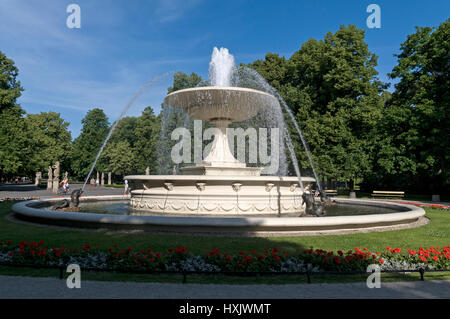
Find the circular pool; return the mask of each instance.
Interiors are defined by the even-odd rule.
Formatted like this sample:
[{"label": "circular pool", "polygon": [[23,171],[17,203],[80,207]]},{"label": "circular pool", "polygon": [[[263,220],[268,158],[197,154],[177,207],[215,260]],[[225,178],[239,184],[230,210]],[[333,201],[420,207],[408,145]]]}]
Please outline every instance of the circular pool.
[{"label": "circular pool", "polygon": [[153,213],[130,209],[128,198],[123,196],[82,196],[80,200],[80,212],[68,212],[51,209],[62,199],[45,199],[20,202],[12,207],[15,219],[35,223],[67,227],[122,231],[133,231],[163,233],[233,236],[294,236],[355,233],[359,232],[382,231],[416,227],[426,223],[425,212],[422,208],[410,205],[372,200],[364,200],[335,198],[336,206],[327,207],[327,217],[301,217],[291,214],[284,214],[264,215],[256,217],[244,214],[205,216],[192,214],[179,216],[172,214]]}]

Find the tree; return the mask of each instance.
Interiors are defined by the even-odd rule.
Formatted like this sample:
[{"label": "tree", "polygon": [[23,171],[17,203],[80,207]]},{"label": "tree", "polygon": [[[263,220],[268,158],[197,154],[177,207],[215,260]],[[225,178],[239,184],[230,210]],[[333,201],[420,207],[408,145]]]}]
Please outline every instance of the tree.
[{"label": "tree", "polygon": [[[109,124],[108,119],[103,110],[96,108],[91,110],[90,110],[82,120],[83,127],[79,136],[74,140],[71,161],[72,171],[77,178],[86,178],[97,154],[106,137],[109,130]],[[105,164],[100,161],[97,165],[97,170],[104,170]]]},{"label": "tree", "polygon": [[[158,117],[160,118],[160,138],[157,144],[157,170],[159,174],[171,174],[174,163],[173,164],[171,157],[171,149],[178,141],[171,140],[171,134],[176,128],[185,127],[193,132],[193,120],[182,110],[162,103],[162,109],[161,113]],[[179,72],[174,75],[173,86],[168,88],[168,94],[178,90],[195,87],[202,82],[201,77],[194,73],[188,76],[189,75]],[[191,134],[192,140],[193,138],[193,134]]]},{"label": "tree", "polygon": [[106,169],[116,175],[122,175],[129,174],[135,171],[136,162],[136,158],[135,153],[127,140],[112,142],[109,147],[106,148],[102,156],[106,159],[107,163]]},{"label": "tree", "polygon": [[[249,65],[268,78],[269,82],[276,88],[292,110],[310,147],[314,162],[321,176],[328,178],[341,178],[349,180],[362,176],[371,170],[373,151],[373,146],[376,142],[376,126],[382,115],[383,99],[380,95],[385,87],[377,78],[377,56],[370,52],[364,40],[364,31],[351,25],[347,27],[343,26],[334,34],[330,32],[320,41],[310,39],[286,61],[273,54],[266,56],[266,61],[257,61]],[[296,154],[303,168],[309,166],[297,133],[291,123],[289,131],[296,147]]]},{"label": "tree", "polygon": [[145,171],[146,167],[150,167],[151,171],[154,171],[157,165],[158,155],[157,144],[160,136],[161,120],[160,116],[156,117],[151,107],[147,106],[143,111],[140,117],[137,118],[136,123],[136,127],[134,133],[136,140],[134,146],[134,150],[136,154],[136,169],[140,172]]},{"label": "tree", "polygon": [[17,174],[23,174],[25,170],[25,164],[28,152],[25,134],[25,125],[23,117],[25,113],[20,106],[16,102],[23,90],[17,78],[19,72],[13,61],[9,59],[0,51],[0,175],[5,175],[10,177]]},{"label": "tree", "polygon": [[109,145],[116,142],[126,140],[129,144],[133,148],[137,140],[135,133],[137,122],[137,117],[132,117],[128,116],[121,119],[118,123],[113,132],[111,137],[108,142]]},{"label": "tree", "polygon": [[23,90],[20,83],[17,79],[18,73],[19,71],[12,60],[8,59],[5,54],[0,51],[0,111],[16,106],[16,100],[20,97]]},{"label": "tree", "polygon": [[168,88],[168,93],[171,93],[178,90],[195,87],[200,83],[202,82],[202,81],[201,77],[194,73],[192,73],[188,75],[182,72],[178,72],[174,74],[173,86]]},{"label": "tree", "polygon": [[69,123],[65,121],[61,118],[59,113],[51,112],[42,112],[39,114],[28,114],[25,119],[27,139],[29,147],[29,151],[30,155],[27,159],[26,166],[30,174],[36,171],[47,171],[48,166],[53,165],[56,161],[60,162],[64,170],[69,169],[69,157],[71,149],[71,135],[68,129]]},{"label": "tree", "polygon": [[387,102],[384,119],[381,123],[384,134],[384,142],[380,147],[377,158],[378,169],[384,183],[401,184],[415,191],[438,193],[449,189],[450,183],[449,165],[450,161],[450,102],[449,98],[450,86],[449,68],[450,64],[450,18],[436,28],[424,27],[416,27],[416,32],[408,36],[406,41],[400,45],[400,54],[396,55],[398,61],[389,77],[400,81],[395,85],[395,91]]},{"label": "tree", "polygon": [[23,116],[24,112],[18,104],[0,111],[0,175],[10,177],[14,175],[24,175],[26,172],[26,165],[27,157],[30,153],[27,143],[26,135],[23,133],[26,131]]}]

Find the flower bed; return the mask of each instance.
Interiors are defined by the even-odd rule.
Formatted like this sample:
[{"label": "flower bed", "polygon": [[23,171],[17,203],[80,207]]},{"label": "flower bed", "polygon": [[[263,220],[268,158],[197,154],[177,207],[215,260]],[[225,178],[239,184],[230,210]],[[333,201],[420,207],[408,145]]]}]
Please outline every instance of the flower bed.
[{"label": "flower bed", "polygon": [[222,252],[215,248],[203,255],[192,255],[185,246],[172,247],[165,252],[158,252],[148,249],[136,250],[129,247],[125,249],[119,249],[117,245],[106,250],[93,248],[89,243],[78,249],[63,247],[46,247],[44,241],[34,242],[27,242],[23,241],[16,245],[12,241],[0,242],[0,263],[15,265],[57,266],[61,265],[77,264],[82,268],[111,269],[126,271],[140,270],[145,271],[179,271],[234,272],[270,272],[365,271],[369,264],[379,264],[383,270],[450,269],[450,246],[421,248],[415,250],[386,247],[383,252],[371,252],[366,248],[355,248],[346,252],[340,251],[335,252],[312,248],[304,250],[298,249],[293,253],[289,253],[276,247],[271,249],[242,251],[236,253]]},{"label": "flower bed", "polygon": [[442,209],[450,209],[450,206],[443,205],[439,204],[427,204],[415,202],[400,201],[394,200],[388,200],[388,202],[398,203],[403,204],[411,205],[419,207],[439,208]]}]

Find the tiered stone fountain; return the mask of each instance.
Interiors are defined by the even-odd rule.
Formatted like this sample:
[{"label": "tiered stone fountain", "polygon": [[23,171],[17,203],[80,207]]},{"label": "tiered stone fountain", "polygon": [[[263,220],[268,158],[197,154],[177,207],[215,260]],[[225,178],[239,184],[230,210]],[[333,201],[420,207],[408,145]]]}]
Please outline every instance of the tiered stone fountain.
[{"label": "tiered stone fountain", "polygon": [[[46,199],[16,203],[13,207],[14,218],[42,224],[113,230],[139,231],[248,236],[279,236],[337,234],[398,229],[416,227],[427,223],[424,209],[410,205],[375,201],[336,198],[337,208],[345,211],[347,207],[353,207],[359,213],[342,213],[322,218],[297,218],[306,209],[302,205],[302,193],[316,180],[309,177],[262,176],[260,167],[248,167],[236,159],[229,150],[226,128],[232,122],[245,120],[253,117],[263,110],[274,110],[279,108],[278,100],[272,95],[261,91],[230,86],[230,76],[234,62],[228,51],[215,49],[210,67],[212,86],[180,90],[167,95],[165,102],[169,105],[183,110],[193,118],[208,121],[218,129],[210,152],[201,163],[180,169],[181,175],[134,175],[125,177],[131,185],[130,210],[123,214],[115,214],[114,209],[101,213],[89,212],[88,208],[92,205],[127,201],[126,196],[81,196],[80,212],[63,212],[55,209],[64,199]],[[374,211],[369,214],[362,213],[362,209]],[[78,190],[76,201],[83,190]],[[378,213],[379,208],[384,212]]]},{"label": "tiered stone fountain", "polygon": [[[241,215],[250,214],[292,214],[301,213],[304,209],[302,205],[302,191],[297,177],[260,176],[262,168],[254,167],[247,167],[245,163],[239,162],[232,154],[229,148],[226,130],[230,123],[247,120],[266,108],[279,108],[278,100],[273,96],[264,92],[246,88],[232,87],[213,86],[179,90],[166,96],[165,103],[173,107],[182,109],[193,118],[208,121],[217,128],[215,138],[209,155],[199,164],[181,169],[181,175],[159,175],[149,176],[141,175],[125,176],[131,186],[131,207],[138,210],[147,210],[158,213],[177,214],[237,214]],[[314,182],[314,178],[304,177],[301,182],[306,186]]]}]

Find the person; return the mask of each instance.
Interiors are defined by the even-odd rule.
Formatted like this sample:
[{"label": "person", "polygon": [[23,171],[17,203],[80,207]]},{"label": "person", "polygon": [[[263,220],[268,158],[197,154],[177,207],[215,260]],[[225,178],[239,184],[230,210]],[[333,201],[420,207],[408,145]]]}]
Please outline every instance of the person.
[{"label": "person", "polygon": [[127,195],[128,193],[128,186],[129,188],[128,183],[128,182],[126,179],[124,182],[124,194],[122,195]]},{"label": "person", "polygon": [[69,190],[69,185],[68,178],[64,178],[63,181],[63,191],[65,195]]}]

